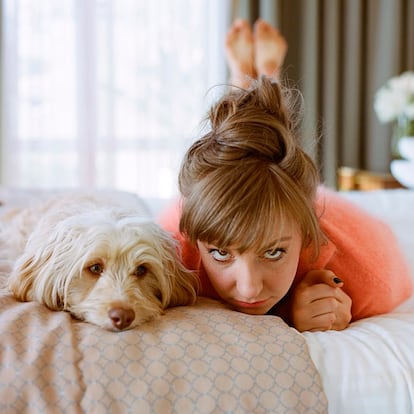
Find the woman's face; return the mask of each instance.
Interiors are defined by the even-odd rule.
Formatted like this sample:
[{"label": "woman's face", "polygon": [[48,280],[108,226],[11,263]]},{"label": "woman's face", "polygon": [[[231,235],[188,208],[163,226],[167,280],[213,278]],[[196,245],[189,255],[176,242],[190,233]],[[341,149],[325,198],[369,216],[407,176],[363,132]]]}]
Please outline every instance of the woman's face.
[{"label": "woman's face", "polygon": [[299,229],[296,225],[284,223],[282,234],[275,225],[274,239],[265,244],[267,247],[261,251],[250,249],[240,254],[236,246],[224,247],[199,241],[197,243],[201,255],[201,259],[210,281],[221,299],[230,304],[235,310],[245,313],[255,315],[265,314],[284,297],[292,284],[296,274],[302,242]]}]

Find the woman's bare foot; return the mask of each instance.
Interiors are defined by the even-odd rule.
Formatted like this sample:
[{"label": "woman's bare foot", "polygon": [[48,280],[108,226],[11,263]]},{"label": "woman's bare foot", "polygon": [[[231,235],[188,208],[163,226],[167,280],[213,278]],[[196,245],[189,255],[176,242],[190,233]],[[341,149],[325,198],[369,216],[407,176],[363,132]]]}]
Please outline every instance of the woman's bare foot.
[{"label": "woman's bare foot", "polygon": [[279,78],[280,73],[287,50],[287,43],[284,37],[280,34],[278,30],[274,28],[268,23],[261,19],[258,19],[254,25],[254,52],[255,64],[258,75],[263,75],[277,79]]},{"label": "woman's bare foot", "polygon": [[234,86],[243,87],[243,88],[248,86],[252,78],[256,78],[257,74],[254,65],[254,55],[253,34],[250,26],[248,22],[242,19],[236,19],[227,34],[225,43],[227,59],[230,71],[230,81]]}]

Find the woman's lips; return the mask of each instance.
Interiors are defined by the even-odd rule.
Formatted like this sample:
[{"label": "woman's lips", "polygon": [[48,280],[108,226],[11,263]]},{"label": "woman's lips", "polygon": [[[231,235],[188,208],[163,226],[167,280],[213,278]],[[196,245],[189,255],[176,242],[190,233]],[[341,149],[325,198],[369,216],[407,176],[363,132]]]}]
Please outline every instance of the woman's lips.
[{"label": "woman's lips", "polygon": [[265,300],[253,302],[246,302],[235,300],[233,302],[237,307],[246,308],[258,308],[263,306],[267,303],[269,299],[265,299]]}]

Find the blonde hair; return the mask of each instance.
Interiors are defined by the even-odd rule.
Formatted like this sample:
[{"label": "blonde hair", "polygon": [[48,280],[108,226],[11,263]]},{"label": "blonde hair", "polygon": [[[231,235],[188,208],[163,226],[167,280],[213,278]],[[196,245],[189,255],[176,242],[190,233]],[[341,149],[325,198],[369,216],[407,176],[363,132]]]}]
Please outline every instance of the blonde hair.
[{"label": "blonde hair", "polygon": [[242,251],[254,247],[259,248],[274,237],[275,229],[272,223],[280,225],[287,219],[299,225],[303,246],[313,244],[317,250],[322,237],[314,207],[314,200],[319,182],[318,172],[313,162],[300,146],[295,136],[296,125],[292,113],[290,91],[266,78],[261,78],[249,90],[237,89],[226,94],[209,110],[210,131],[191,146],[184,157],[179,175],[179,186],[183,201],[180,229],[193,244],[198,240],[224,247],[235,245]]}]

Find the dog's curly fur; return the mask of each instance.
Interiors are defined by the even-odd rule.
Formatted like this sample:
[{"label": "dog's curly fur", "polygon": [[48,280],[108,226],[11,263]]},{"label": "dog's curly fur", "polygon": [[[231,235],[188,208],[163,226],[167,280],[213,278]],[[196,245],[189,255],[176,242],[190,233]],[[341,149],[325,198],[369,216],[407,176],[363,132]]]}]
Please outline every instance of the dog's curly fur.
[{"label": "dog's curly fur", "polygon": [[151,220],[128,208],[104,205],[90,197],[61,197],[46,202],[37,208],[28,208],[14,214],[7,231],[3,228],[1,237],[14,239],[14,247],[21,250],[14,264],[8,283],[8,288],[17,299],[23,301],[38,301],[51,309],[68,311],[75,317],[113,331],[119,331],[135,327],[162,314],[166,307],[191,304],[195,302],[197,290],[197,278],[185,268],[180,261],[178,247],[170,236]]}]

